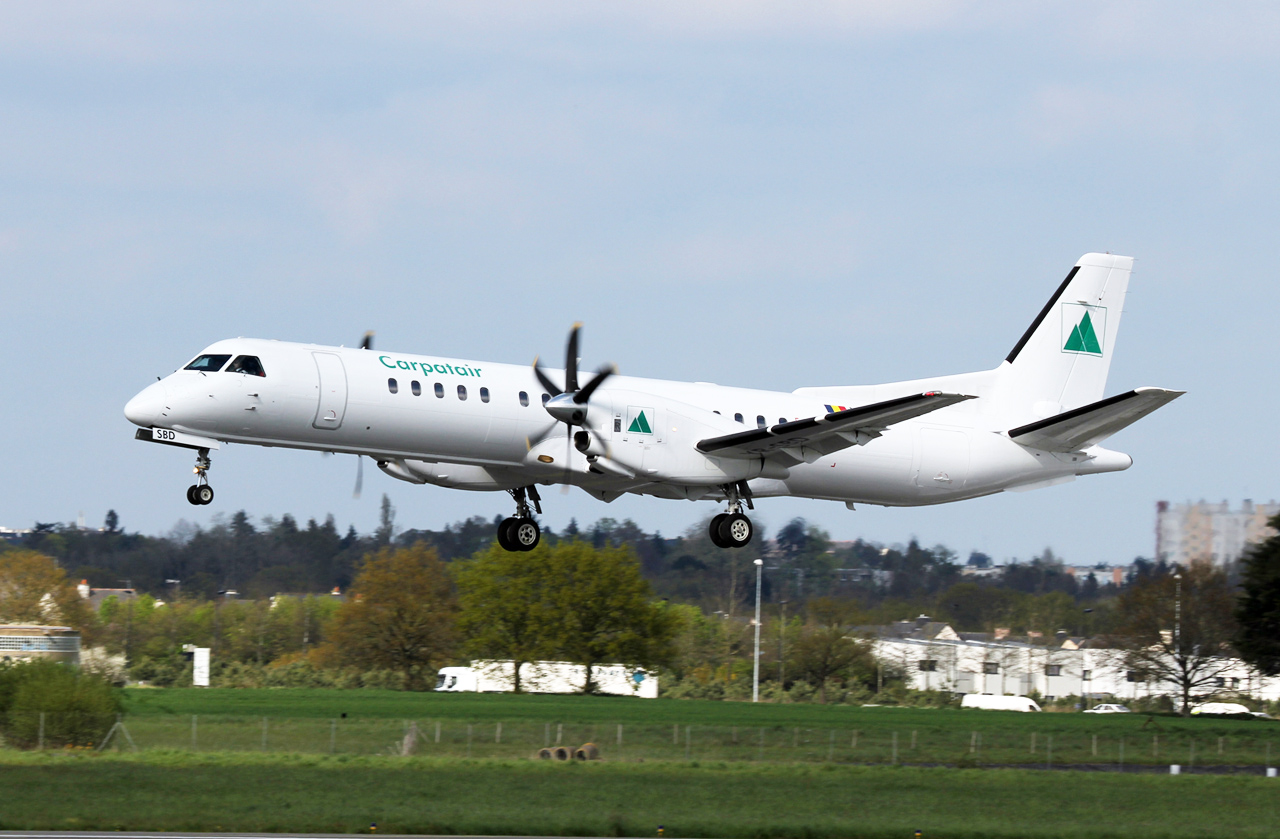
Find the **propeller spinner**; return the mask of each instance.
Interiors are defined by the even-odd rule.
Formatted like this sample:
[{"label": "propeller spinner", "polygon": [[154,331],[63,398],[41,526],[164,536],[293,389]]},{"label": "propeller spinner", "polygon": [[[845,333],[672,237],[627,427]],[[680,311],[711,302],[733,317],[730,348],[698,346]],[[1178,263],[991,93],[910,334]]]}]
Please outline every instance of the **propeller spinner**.
[{"label": "propeller spinner", "polygon": [[[579,335],[582,323],[575,323],[570,332],[566,350],[565,371],[565,388],[561,388],[542,370],[536,357],[533,365],[535,376],[551,397],[544,406],[555,422],[536,437],[528,441],[530,447],[547,438],[561,422],[567,427],[568,445],[572,445],[574,440],[574,427],[582,427],[605,446],[605,442],[595,430],[586,425],[590,398],[608,378],[617,372],[613,364],[602,365],[584,386],[579,387],[578,370]],[[565,464],[566,476],[568,472],[568,457],[566,453]]]}]

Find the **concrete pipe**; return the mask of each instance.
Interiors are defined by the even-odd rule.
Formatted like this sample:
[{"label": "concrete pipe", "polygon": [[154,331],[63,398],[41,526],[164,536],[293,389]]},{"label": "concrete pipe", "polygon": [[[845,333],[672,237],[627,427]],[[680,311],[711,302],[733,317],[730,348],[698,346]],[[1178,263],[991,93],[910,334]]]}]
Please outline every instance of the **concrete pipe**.
[{"label": "concrete pipe", "polygon": [[586,743],[580,748],[576,750],[574,755],[576,759],[586,761],[599,759],[599,749],[594,743]]}]

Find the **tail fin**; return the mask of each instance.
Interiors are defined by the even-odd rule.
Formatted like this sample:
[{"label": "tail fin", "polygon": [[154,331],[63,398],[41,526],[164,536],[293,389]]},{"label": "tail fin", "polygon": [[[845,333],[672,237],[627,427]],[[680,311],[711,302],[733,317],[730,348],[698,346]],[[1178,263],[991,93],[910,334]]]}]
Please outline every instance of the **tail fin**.
[{"label": "tail fin", "polygon": [[1111,361],[1133,261],[1131,257],[1092,253],[1082,256],[1000,367],[998,378],[1002,403],[1013,421],[1037,420],[1101,400]]}]

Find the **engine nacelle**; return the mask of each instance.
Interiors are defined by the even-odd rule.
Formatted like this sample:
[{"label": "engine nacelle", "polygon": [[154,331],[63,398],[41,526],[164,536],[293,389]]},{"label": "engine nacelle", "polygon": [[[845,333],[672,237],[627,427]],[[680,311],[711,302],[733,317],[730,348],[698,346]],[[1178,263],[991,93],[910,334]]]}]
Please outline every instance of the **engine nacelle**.
[{"label": "engine nacelle", "polygon": [[398,479],[418,484],[431,484],[444,487],[468,490],[487,491],[512,489],[526,482],[517,477],[505,475],[499,470],[491,471],[484,467],[473,465],[441,463],[410,459],[397,459],[388,461],[379,461],[378,466],[386,473]]}]

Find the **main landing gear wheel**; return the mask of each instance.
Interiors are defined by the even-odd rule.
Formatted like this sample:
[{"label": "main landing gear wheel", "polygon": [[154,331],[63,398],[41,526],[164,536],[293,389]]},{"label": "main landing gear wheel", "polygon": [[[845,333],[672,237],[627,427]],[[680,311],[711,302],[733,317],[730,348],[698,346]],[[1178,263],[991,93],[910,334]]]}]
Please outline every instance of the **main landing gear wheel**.
[{"label": "main landing gear wheel", "polygon": [[531,551],[540,543],[540,526],[531,518],[517,518],[508,530],[509,539],[516,545],[516,549],[522,551]]},{"label": "main landing gear wheel", "polygon": [[540,527],[532,518],[524,517],[512,517],[503,520],[498,526],[497,539],[500,546],[505,550],[513,552],[530,551],[540,543]]},{"label": "main landing gear wheel", "polygon": [[723,485],[722,490],[729,506],[728,512],[719,514],[712,518],[709,525],[709,537],[716,546],[722,548],[741,548],[750,543],[754,533],[754,528],[749,518],[741,512],[742,508],[754,509],[750,487],[745,480],[733,484]]},{"label": "main landing gear wheel", "polygon": [[502,520],[497,527],[497,542],[506,551],[531,551],[540,543],[540,527],[532,517],[534,511],[541,515],[540,499],[535,485],[507,490],[516,502],[516,515]]},{"label": "main landing gear wheel", "polygon": [[750,543],[753,535],[753,525],[748,517],[740,513],[730,513],[720,522],[719,531],[720,540],[726,547],[735,548],[741,548]]},{"label": "main landing gear wheel", "polygon": [[714,516],[711,520],[709,526],[709,538],[716,547],[723,548],[728,548],[732,546],[722,538],[720,534],[720,528],[725,519],[729,517],[729,513],[721,513]]}]

